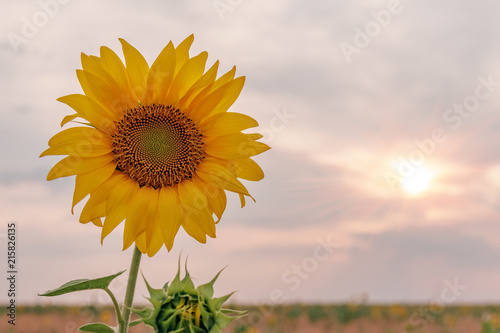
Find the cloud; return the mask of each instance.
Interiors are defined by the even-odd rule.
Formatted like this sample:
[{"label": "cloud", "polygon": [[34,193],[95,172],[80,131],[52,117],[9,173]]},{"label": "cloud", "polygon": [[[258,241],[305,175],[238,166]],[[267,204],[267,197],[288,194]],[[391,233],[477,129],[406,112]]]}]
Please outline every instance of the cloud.
[{"label": "cloud", "polygon": [[[58,131],[61,118],[72,111],[55,98],[81,91],[74,70],[80,67],[80,52],[97,55],[102,44],[121,53],[118,37],[123,37],[140,49],[150,64],[169,40],[177,44],[191,33],[195,33],[192,55],[207,49],[210,55],[209,64],[220,58],[222,74],[236,64],[238,75],[247,75],[246,85],[233,110],[254,115],[272,151],[257,157],[267,176],[257,184],[246,182],[257,201],[240,210],[238,197],[230,195],[228,209],[218,228],[218,238],[202,246],[181,232],[172,254],[165,251],[142,264],[154,285],[162,285],[173,273],[179,251],[184,247],[194,274],[203,283],[228,263],[219,285],[221,294],[239,288],[238,300],[250,302],[267,299],[272,289],[281,288],[290,300],[320,301],[343,300],[366,290],[375,301],[423,301],[437,296],[444,279],[458,277],[469,286],[462,300],[481,301],[500,296],[487,293],[499,276],[497,239],[499,173],[498,90],[454,129],[443,118],[445,111],[474,93],[479,77],[491,75],[500,82],[497,61],[500,49],[496,41],[498,3],[490,2],[481,6],[465,1],[444,1],[437,3],[402,1],[404,10],[347,64],[338,45],[343,42],[353,43],[356,25],[363,29],[376,12],[386,8],[387,1],[318,2],[290,1],[243,1],[221,19],[211,1],[172,2],[155,0],[138,4],[132,1],[72,1],[65,5],[16,53],[6,36],[10,32],[21,33],[24,16],[29,20],[41,9],[39,3],[27,4],[18,2],[6,4],[0,45],[2,97],[0,188],[3,221],[18,220],[25,287],[19,300],[36,303],[36,293],[52,287],[31,277],[41,273],[47,279],[57,276],[60,281],[118,271],[128,266],[127,252],[121,253],[121,230],[112,233],[101,248],[97,227],[79,224],[69,211],[74,179],[45,182],[46,173],[59,158],[37,158],[47,146],[48,138]],[[439,172],[432,186],[422,197],[410,197],[389,188],[384,175],[399,156],[405,159],[419,146],[414,142],[429,139],[434,128],[443,128],[447,137],[425,160]],[[283,282],[283,274],[313,255],[319,237],[331,235],[340,247],[294,290],[291,283]],[[52,270],[42,270],[49,261]]]}]

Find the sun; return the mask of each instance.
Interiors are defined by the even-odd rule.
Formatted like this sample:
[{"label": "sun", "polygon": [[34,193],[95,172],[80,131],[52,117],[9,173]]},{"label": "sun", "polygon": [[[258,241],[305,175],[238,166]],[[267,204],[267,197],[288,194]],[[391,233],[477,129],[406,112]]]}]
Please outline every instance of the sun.
[{"label": "sun", "polygon": [[403,190],[409,194],[416,195],[421,193],[428,189],[431,184],[434,174],[430,168],[426,166],[420,166],[414,170],[411,174],[406,177],[401,177],[401,186]]}]

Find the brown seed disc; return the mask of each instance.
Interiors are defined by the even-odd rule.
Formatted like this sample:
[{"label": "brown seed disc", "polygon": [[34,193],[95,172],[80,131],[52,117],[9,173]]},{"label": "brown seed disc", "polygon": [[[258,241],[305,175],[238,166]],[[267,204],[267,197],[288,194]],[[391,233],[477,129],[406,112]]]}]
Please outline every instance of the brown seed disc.
[{"label": "brown seed disc", "polygon": [[117,164],[117,169],[128,175],[132,179],[136,180],[140,186],[151,186],[156,189],[166,186],[171,186],[193,177],[197,167],[204,157],[203,137],[196,127],[193,121],[181,111],[170,106],[152,104],[128,110],[124,116],[117,124],[117,131],[112,135],[114,159]]}]

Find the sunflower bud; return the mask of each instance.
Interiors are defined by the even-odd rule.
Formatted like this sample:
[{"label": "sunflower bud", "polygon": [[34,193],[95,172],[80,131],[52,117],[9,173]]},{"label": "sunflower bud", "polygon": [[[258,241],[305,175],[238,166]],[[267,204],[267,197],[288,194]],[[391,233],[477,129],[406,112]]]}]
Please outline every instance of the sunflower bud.
[{"label": "sunflower bud", "polygon": [[233,293],[217,298],[213,298],[213,285],[221,272],[218,273],[210,282],[195,288],[186,266],[186,276],[180,281],[180,264],[175,278],[169,286],[168,283],[161,289],[154,289],[145,281],[150,294],[149,301],[153,304],[153,308],[148,307],[142,310],[133,310],[141,316],[142,320],[145,324],[153,327],[157,333],[220,333],[222,328],[226,326],[232,321],[247,314],[243,311],[239,311],[228,309],[222,309],[222,305]]}]

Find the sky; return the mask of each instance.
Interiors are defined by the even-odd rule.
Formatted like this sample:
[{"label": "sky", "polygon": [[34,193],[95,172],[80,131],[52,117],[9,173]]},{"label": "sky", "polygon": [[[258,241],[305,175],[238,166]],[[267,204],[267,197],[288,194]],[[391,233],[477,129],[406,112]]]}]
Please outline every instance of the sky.
[{"label": "sky", "polygon": [[[7,272],[7,224],[17,223],[17,302],[25,304],[108,304],[105,293],[89,292],[44,299],[36,295],[74,279],[107,276],[128,268],[133,249],[121,251],[123,228],[118,228],[100,245],[100,229],[77,222],[82,203],[70,214],[74,177],[47,182],[45,177],[59,157],[38,158],[70,109],[55,100],[61,96],[81,92],[74,70],[81,68],[80,52],[96,56],[103,44],[122,54],[118,38],[125,38],[151,62],[171,39],[175,45],[194,32],[195,38],[190,55],[208,51],[208,66],[220,59],[220,74],[237,65],[237,74],[246,76],[245,88],[230,110],[251,115],[261,124],[257,130],[273,149],[255,158],[266,173],[263,182],[245,184],[256,199],[241,210],[237,196],[229,195],[228,207],[217,229],[217,237],[201,245],[181,230],[170,253],[163,249],[152,258],[143,256],[141,270],[152,286],[159,287],[174,277],[179,256],[188,259],[188,267],[197,284],[206,282],[226,266],[214,288],[217,296],[237,290],[232,302],[270,305],[291,302],[327,303],[356,301],[454,304],[499,302],[500,294],[500,46],[498,42],[500,3],[494,0],[344,1],[263,0],[117,1],[42,0],[38,1],[3,1],[0,16],[0,78],[2,103],[0,129],[0,236],[3,272]],[[126,281],[123,275],[110,286],[122,298]],[[139,279],[136,300],[145,303],[146,287]],[[1,278],[0,293],[5,297],[6,279]]]}]

